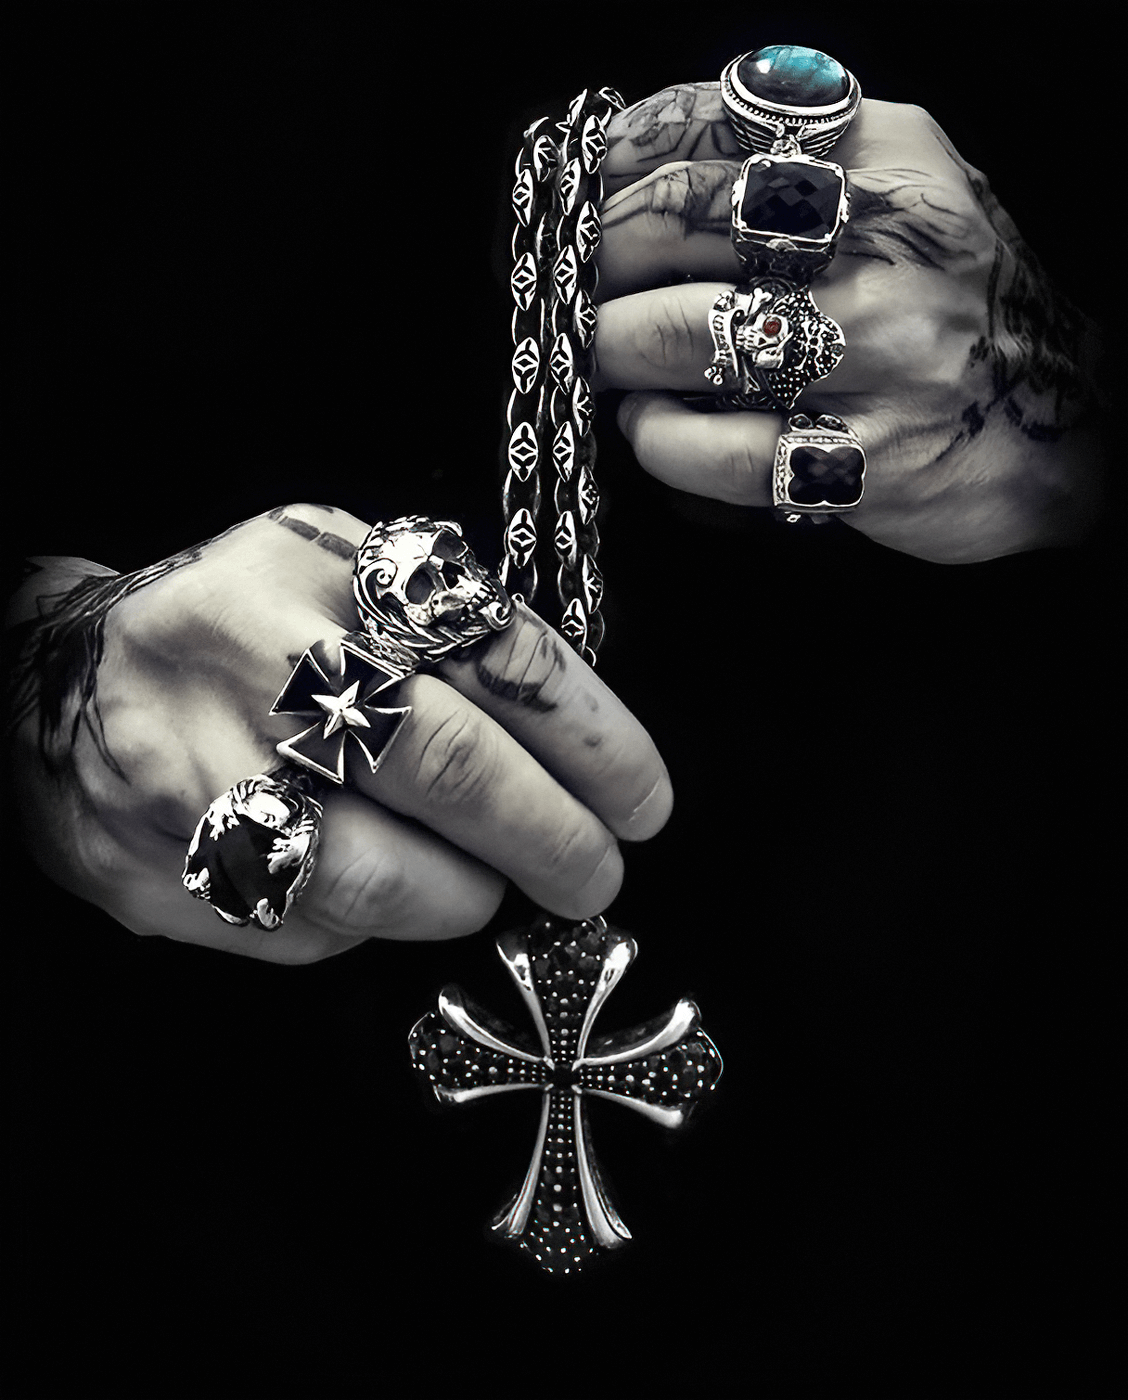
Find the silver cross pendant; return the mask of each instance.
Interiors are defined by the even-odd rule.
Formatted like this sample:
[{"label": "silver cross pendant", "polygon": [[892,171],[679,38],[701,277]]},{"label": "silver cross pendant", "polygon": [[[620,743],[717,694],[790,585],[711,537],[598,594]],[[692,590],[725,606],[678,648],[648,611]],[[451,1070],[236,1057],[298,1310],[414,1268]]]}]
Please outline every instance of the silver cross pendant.
[{"label": "silver cross pendant", "polygon": [[443,1104],[456,1104],[523,1089],[539,1091],[542,1101],[537,1139],[522,1187],[491,1223],[494,1232],[525,1250],[548,1273],[575,1273],[604,1251],[621,1245],[632,1237],[608,1199],[591,1145],[585,1103],[590,1094],[627,1106],[669,1129],[683,1126],[694,1107],[717,1086],[723,1063],[710,1038],[700,1029],[698,1007],[683,997],[667,1015],[626,1031],[593,1037],[592,1029],[599,1010],[638,953],[634,940],[597,919],[576,924],[544,915],[530,929],[501,936],[496,947],[534,1023],[537,1040],[525,1039],[467,1000],[458,987],[446,987],[440,995],[438,1008],[418,1021],[408,1038],[412,1062]]}]

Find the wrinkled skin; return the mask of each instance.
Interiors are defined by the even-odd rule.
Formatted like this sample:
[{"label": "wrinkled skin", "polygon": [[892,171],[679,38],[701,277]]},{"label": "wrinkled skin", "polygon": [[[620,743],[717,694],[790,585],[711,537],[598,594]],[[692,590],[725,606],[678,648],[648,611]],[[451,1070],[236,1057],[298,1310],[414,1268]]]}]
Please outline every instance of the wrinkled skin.
[{"label": "wrinkled skin", "polygon": [[[852,213],[831,266],[811,284],[815,301],[846,333],[846,354],[831,375],[804,391],[794,411],[840,415],[859,434],[868,454],[867,490],[862,505],[843,519],[884,545],[937,562],[970,562],[1082,538],[1097,506],[1098,449],[1091,423],[1097,344],[1090,324],[1054,291],[981,174],[962,161],[933,120],[917,107],[863,100],[857,117],[827,157],[847,169]],[[770,505],[770,468],[783,419],[774,413],[696,413],[679,395],[712,391],[703,376],[713,351],[706,320],[716,295],[741,277],[730,239],[730,190],[743,158],[723,117],[717,84],[679,84],[615,116],[610,124],[600,266],[597,387],[628,389],[618,420],[643,468],[680,489],[747,506]]]},{"label": "wrinkled skin", "polygon": [[[280,762],[273,745],[304,727],[290,716],[269,716],[271,706],[304,650],[319,641],[334,655],[341,636],[360,627],[352,592],[352,556],[369,528],[347,512],[298,504],[250,520],[168,562],[167,569],[109,610],[95,700],[69,743],[78,701],[72,697],[41,752],[35,713],[18,730],[14,761],[20,814],[33,856],[51,877],[141,934],[160,934],[279,962],[310,962],[344,950],[369,937],[440,938],[468,934],[489,922],[510,879],[549,911],[575,918],[595,916],[615,898],[623,873],[618,841],[648,838],[664,825],[673,799],[664,766],[646,732],[580,658],[536,615],[520,607],[512,624],[431,673],[411,676],[397,687],[395,703],[413,708],[375,775],[361,759],[349,771],[351,787],[327,790],[317,869],[281,928],[228,925],[181,886],[185,852],[202,812],[232,785]],[[12,623],[35,616],[36,599],[59,593],[86,573],[112,574],[87,561],[47,559],[13,602]]]}]

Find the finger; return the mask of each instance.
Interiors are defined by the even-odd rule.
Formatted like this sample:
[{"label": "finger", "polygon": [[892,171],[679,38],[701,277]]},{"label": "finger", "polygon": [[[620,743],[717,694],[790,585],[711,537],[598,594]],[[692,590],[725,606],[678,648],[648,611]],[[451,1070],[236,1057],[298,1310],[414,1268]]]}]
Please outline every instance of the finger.
[{"label": "finger", "polygon": [[605,825],[541,766],[504,728],[448,685],[432,676],[416,675],[399,685],[396,702],[412,709],[375,775],[355,763],[351,778],[362,792],[395,811],[420,822],[455,845],[510,877],[525,893],[552,912],[580,919],[601,912],[619,891],[623,865],[614,837]]},{"label": "finger", "polygon": [[[805,390],[801,406],[818,411],[847,411],[830,400],[882,391],[891,384],[910,386],[958,375],[972,335],[980,329],[973,289],[951,288],[941,274],[918,269],[891,269],[865,260],[851,260],[851,266],[835,264],[809,288],[817,308],[841,327],[848,349],[833,371]],[[716,349],[710,330],[711,313],[719,293],[732,290],[732,283],[700,282],[658,288],[619,298],[601,307],[594,345],[597,368],[592,380],[593,389],[663,389],[694,393],[719,393],[704,376]]]},{"label": "finger", "polygon": [[927,111],[915,105],[863,99],[854,120],[825,157],[853,172],[866,169],[914,171],[947,178],[966,169],[942,131]]},{"label": "finger", "polygon": [[592,811],[621,839],[645,840],[662,828],[672,808],[672,790],[665,766],[646,730],[596,674],[545,622],[520,604],[513,624],[460,660],[446,660],[440,669],[445,680],[510,733],[568,791]]},{"label": "finger", "polygon": [[659,480],[685,491],[744,506],[766,506],[771,504],[771,470],[783,420],[777,415],[752,412],[698,412],[671,395],[652,392],[630,394],[619,408],[618,422],[640,465]]},{"label": "finger", "polygon": [[597,370],[593,378],[593,388],[666,389],[694,392],[713,392],[703,376],[715,353],[708,320],[719,293],[732,289],[732,282],[685,284],[640,292],[606,303],[600,310],[594,345]]},{"label": "finger", "polygon": [[[718,81],[676,84],[615,115],[608,127],[609,150],[603,168],[605,191],[613,195],[669,163],[683,161],[743,160],[748,154],[740,148],[728,122],[720,96]],[[913,105],[863,99],[852,122],[830,151],[828,158],[848,170],[908,168],[946,176],[966,168],[928,112]]]},{"label": "finger", "polygon": [[467,935],[484,926],[495,913],[505,889],[504,877],[421,827],[380,808],[356,793],[341,790],[325,798],[320,851],[315,871],[296,909],[302,920],[343,938],[442,939]]},{"label": "finger", "polygon": [[738,281],[741,267],[731,242],[731,189],[740,169],[739,161],[687,162],[667,164],[603,202],[602,233],[597,259],[599,271],[598,300],[603,303],[630,293],[690,278],[700,281]]},{"label": "finger", "polygon": [[308,962],[335,954],[371,937],[405,940],[441,939],[462,936],[480,929],[495,913],[505,889],[504,877],[424,829],[376,806],[359,794],[341,790],[324,796],[320,844],[313,876],[281,926],[272,930],[227,924],[204,902],[191,897],[181,884],[186,843],[179,837],[150,830],[128,850],[120,847],[111,871],[104,872],[105,895],[101,902],[117,919],[138,934],[157,934],[279,962]]},{"label": "finger", "polygon": [[615,115],[608,127],[608,153],[603,166],[604,189],[611,194],[651,172],[659,166],[674,161],[739,159],[742,154],[724,112],[717,81],[675,84]]}]

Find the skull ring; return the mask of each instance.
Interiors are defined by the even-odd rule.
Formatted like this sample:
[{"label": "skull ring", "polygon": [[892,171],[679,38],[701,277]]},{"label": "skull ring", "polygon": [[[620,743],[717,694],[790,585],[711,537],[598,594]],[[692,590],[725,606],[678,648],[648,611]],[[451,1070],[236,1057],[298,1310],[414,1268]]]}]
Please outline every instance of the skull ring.
[{"label": "skull ring", "polygon": [[514,617],[513,605],[502,584],[478,564],[457,523],[410,516],[373,526],[359,551],[354,569],[353,592],[365,630],[378,651],[410,671],[508,626]]},{"label": "skull ring", "polygon": [[808,290],[776,279],[724,291],[717,297],[708,319],[715,354],[704,376],[712,385],[727,391],[719,396],[719,407],[788,411],[808,385],[827,376],[840,360],[846,343],[840,327],[817,308]]}]

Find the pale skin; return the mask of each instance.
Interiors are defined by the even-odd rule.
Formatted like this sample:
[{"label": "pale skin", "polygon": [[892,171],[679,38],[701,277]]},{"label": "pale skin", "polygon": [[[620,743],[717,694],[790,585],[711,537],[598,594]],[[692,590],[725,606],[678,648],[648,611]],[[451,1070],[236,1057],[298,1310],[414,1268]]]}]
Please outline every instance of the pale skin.
[{"label": "pale skin", "polygon": [[[806,389],[793,411],[839,415],[859,435],[868,456],[866,492],[860,507],[842,518],[883,545],[937,562],[966,563],[1080,538],[1096,506],[1097,445],[1087,417],[1097,348],[1091,327],[1052,288],[980,173],[963,162],[928,114],[916,107],[863,100],[858,115],[827,157],[846,168],[853,212],[832,263],[811,285],[816,304],[845,331],[847,351],[833,374]],[[775,413],[696,413],[678,394],[712,392],[703,374],[714,352],[706,321],[717,294],[740,280],[740,266],[729,239],[730,191],[743,157],[724,119],[717,83],[679,85],[615,116],[610,125],[600,266],[597,386],[630,390],[618,418],[641,466],[673,487],[741,505],[770,506],[770,469],[784,419]]]},{"label": "pale skin", "polygon": [[[97,727],[80,726],[68,752],[72,696],[45,757],[67,760],[54,775],[40,750],[34,714],[17,731],[14,769],[29,847],[48,875],[132,928],[286,964],[318,961],[371,938],[443,938],[469,934],[490,921],[509,879],[550,912],[578,919],[604,911],[623,878],[619,842],[650,838],[666,823],[673,797],[664,764],[641,725],[548,626],[529,612],[468,655],[404,682],[395,701],[413,712],[377,774],[351,767],[351,785],[326,798],[321,853],[312,881],[279,930],[229,926],[181,887],[184,851],[202,811],[235,781],[277,766],[276,742],[295,733],[294,720],[267,714],[302,651],[360,626],[351,597],[351,555],[367,533],[366,523],[331,507],[291,504],[233,528],[112,607],[105,621],[105,652],[97,674]],[[853,214],[831,267],[812,284],[817,305],[844,328],[848,352],[832,375],[805,391],[796,410],[841,415],[861,438],[869,460],[865,498],[847,522],[884,545],[941,563],[969,562],[1079,538],[1094,510],[1095,449],[1086,417],[1095,346],[1084,318],[1056,298],[981,175],[963,163],[924,111],[867,100],[831,157],[848,170]],[[703,372],[713,353],[706,316],[718,292],[741,277],[729,238],[729,193],[741,160],[713,83],[676,86],[616,116],[610,126],[600,267],[596,387],[627,389],[618,420],[644,470],[680,489],[750,507],[770,505],[769,472],[783,420],[773,413],[699,413],[679,396],[710,392]],[[83,576],[111,572],[84,560],[46,559],[13,601],[9,622],[35,617],[37,600],[64,592]]]},{"label": "pale skin", "polygon": [[[134,932],[167,936],[283,963],[306,963],[346,950],[365,938],[442,938],[470,934],[490,920],[510,879],[548,911],[578,919],[599,914],[614,898],[623,876],[619,841],[645,839],[663,827],[673,804],[667,770],[643,728],[581,659],[540,619],[522,607],[514,623],[464,657],[443,661],[437,675],[413,675],[398,688],[396,702],[413,710],[376,775],[361,762],[348,769],[351,786],[326,798],[321,850],[312,880],[280,929],[228,925],[180,886],[186,845],[204,808],[240,779],[278,764],[273,744],[295,732],[293,720],[267,713],[300,654],[318,638],[330,647],[360,625],[351,594],[351,560],[316,543],[322,537],[359,546],[369,527],[341,510],[297,504],[229,530],[187,563],[117,604],[108,614],[97,698],[105,746],[118,772],[104,760],[87,728],[77,733],[74,780],[50,778],[37,753],[34,721],[26,721],[16,738],[18,794],[36,859],[59,883],[102,907]],[[16,596],[11,621],[30,615],[35,598],[73,580],[75,561],[54,561]]]}]

